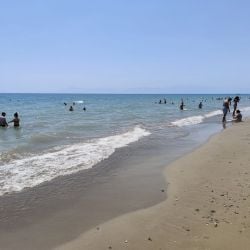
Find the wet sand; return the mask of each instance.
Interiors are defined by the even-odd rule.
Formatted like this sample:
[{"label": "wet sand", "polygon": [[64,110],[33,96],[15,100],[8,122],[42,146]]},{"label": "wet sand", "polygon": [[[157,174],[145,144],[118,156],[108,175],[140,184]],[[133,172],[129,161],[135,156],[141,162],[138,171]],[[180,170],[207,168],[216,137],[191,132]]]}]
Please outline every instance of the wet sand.
[{"label": "wet sand", "polygon": [[132,249],[136,250],[145,249],[226,249],[248,249],[250,242],[250,139],[250,121],[236,124],[210,139],[208,143],[173,163],[166,168],[165,174],[168,185],[168,198],[156,206],[124,215],[99,225],[84,233],[79,238],[55,248],[57,250],[69,250],[84,249],[88,250],[111,249]]}]

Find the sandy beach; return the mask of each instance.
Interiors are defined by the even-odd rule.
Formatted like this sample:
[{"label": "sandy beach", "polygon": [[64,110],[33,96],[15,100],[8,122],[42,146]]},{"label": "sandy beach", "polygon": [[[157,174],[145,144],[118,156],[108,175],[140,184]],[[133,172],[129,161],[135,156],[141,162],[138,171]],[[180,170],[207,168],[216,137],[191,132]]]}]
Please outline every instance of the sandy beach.
[{"label": "sandy beach", "polygon": [[[86,249],[90,250],[109,249],[133,249],[137,250],[146,249],[249,249],[250,239],[250,143],[250,121],[232,125],[212,138],[204,145],[193,152],[176,161],[167,167],[164,173],[167,181],[167,199],[156,206],[130,213],[116,218],[98,226],[84,233],[76,239],[54,249],[61,250]],[[159,192],[166,192],[166,190],[159,190]]]}]

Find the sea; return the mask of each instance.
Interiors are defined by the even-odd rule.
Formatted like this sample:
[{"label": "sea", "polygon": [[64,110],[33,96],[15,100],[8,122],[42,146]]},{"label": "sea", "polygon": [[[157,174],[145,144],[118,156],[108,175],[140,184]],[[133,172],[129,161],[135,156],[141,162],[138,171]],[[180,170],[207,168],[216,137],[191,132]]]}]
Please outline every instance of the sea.
[{"label": "sea", "polygon": [[[130,147],[133,151],[139,150],[141,163],[153,157],[164,165],[203,143],[212,135],[230,126],[232,118],[232,112],[227,115],[227,125],[222,126],[222,107],[223,99],[228,96],[234,97],[236,95],[216,94],[110,94],[0,94],[0,112],[6,112],[7,121],[13,120],[13,113],[18,112],[20,119],[20,127],[15,129],[11,123],[8,128],[0,128],[0,196],[21,192],[52,181],[58,177],[81,173],[95,167],[98,174],[98,168],[106,167],[100,163],[107,160],[119,150],[120,154],[129,152]],[[240,95],[240,101],[238,107],[242,112],[243,120],[250,116],[250,95]],[[184,110],[179,109],[182,98],[184,102]],[[202,109],[197,108],[200,102],[204,103]],[[74,111],[69,111],[71,105]]]}]

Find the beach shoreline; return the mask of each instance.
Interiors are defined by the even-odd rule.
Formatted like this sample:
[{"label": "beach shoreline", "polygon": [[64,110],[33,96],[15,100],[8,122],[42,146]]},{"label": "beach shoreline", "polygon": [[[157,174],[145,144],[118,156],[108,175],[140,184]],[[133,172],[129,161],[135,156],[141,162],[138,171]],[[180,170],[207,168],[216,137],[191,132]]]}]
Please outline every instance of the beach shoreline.
[{"label": "beach shoreline", "polygon": [[[24,189],[20,192],[8,194],[0,197],[0,245],[5,250],[11,249],[24,250],[42,250],[49,249],[73,240],[92,228],[114,218],[131,212],[150,207],[166,199],[166,182],[162,172],[166,165],[198,147],[207,141],[208,136],[223,128],[214,123],[211,127],[203,124],[199,130],[192,129],[178,137],[178,132],[174,140],[166,140],[168,133],[163,129],[161,134],[148,136],[126,147],[117,150],[109,158],[102,161],[92,168],[69,175],[59,177],[31,188]],[[175,131],[183,131],[178,128],[171,128]],[[33,241],[25,240],[28,236]],[[163,132],[167,135],[164,138]]]},{"label": "beach shoreline", "polygon": [[250,171],[249,167],[250,159],[249,155],[250,143],[250,121],[236,124],[214,136],[204,145],[169,165],[164,172],[168,184],[167,199],[155,206],[118,217],[86,232],[76,239],[56,248],[56,250],[89,249],[169,249],[245,249],[250,242],[248,235],[250,234]]}]

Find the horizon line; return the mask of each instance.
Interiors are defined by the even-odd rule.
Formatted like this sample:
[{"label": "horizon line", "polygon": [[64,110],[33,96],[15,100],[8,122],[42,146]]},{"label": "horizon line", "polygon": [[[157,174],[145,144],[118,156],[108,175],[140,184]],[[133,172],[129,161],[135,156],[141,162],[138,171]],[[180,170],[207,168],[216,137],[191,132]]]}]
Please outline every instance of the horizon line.
[{"label": "horizon line", "polygon": [[60,94],[92,94],[99,95],[97,94],[103,95],[107,94],[108,95],[205,95],[203,94],[212,95],[246,95],[250,94],[250,93],[242,93],[238,92],[222,93],[124,93],[100,92],[77,92],[79,93],[75,92],[0,92],[0,94]]}]

